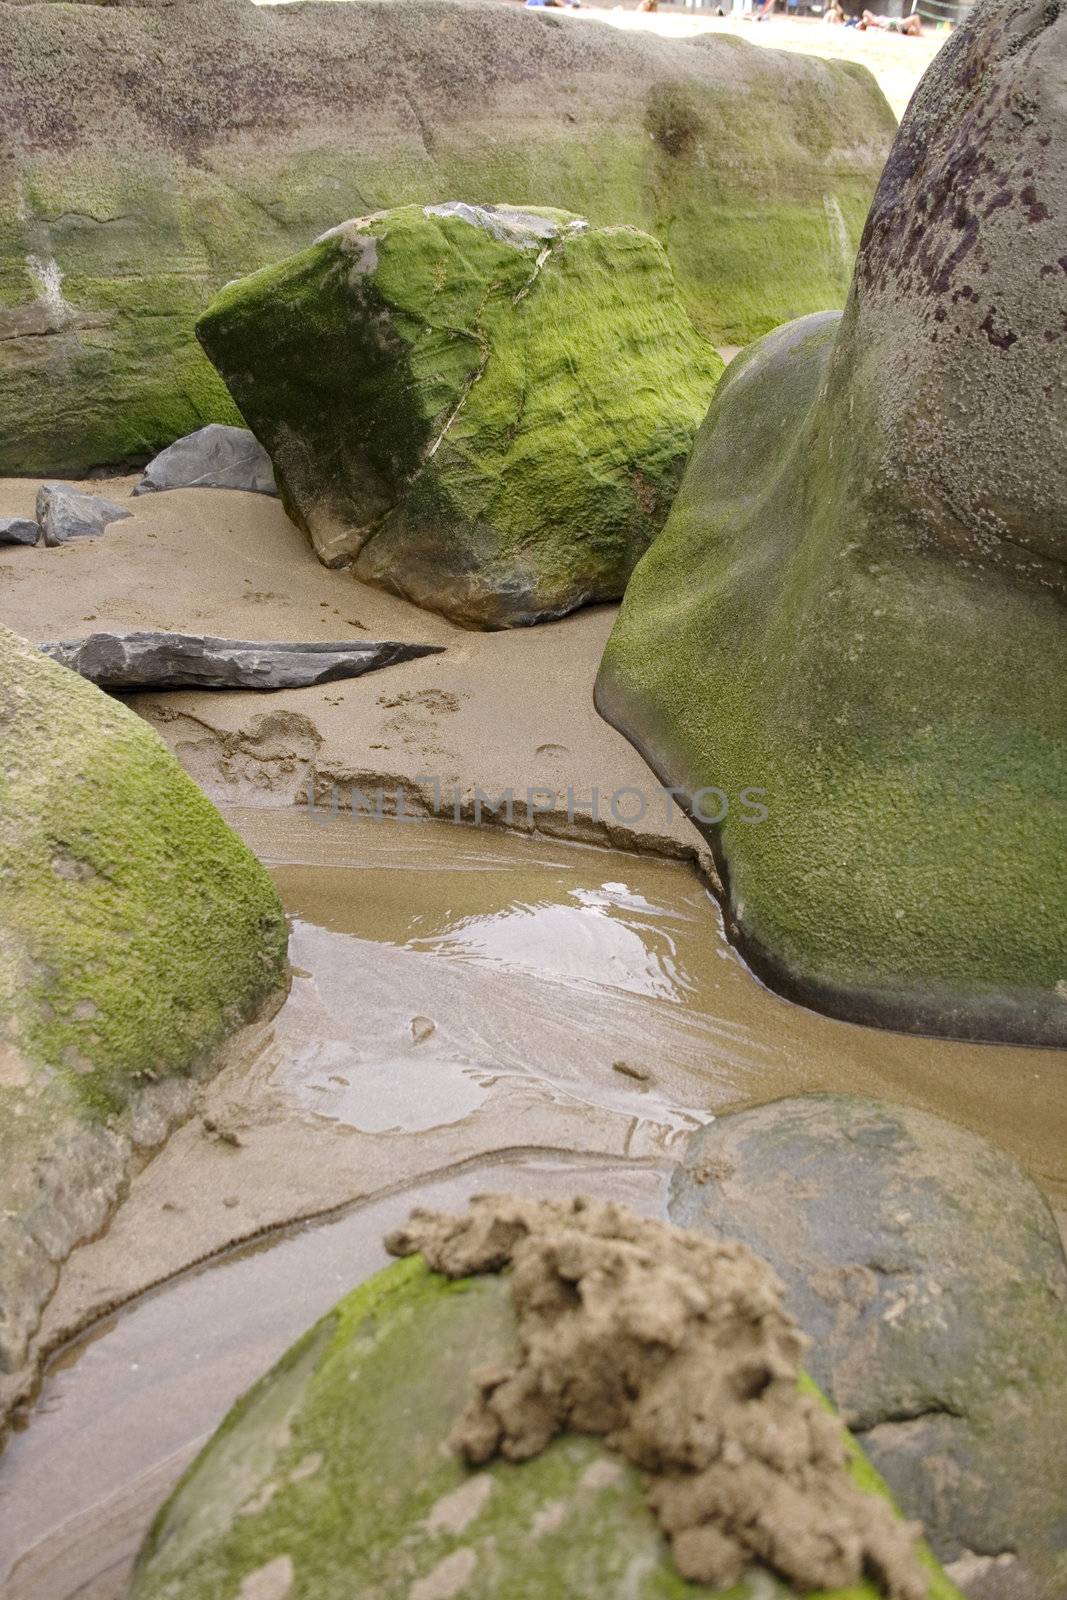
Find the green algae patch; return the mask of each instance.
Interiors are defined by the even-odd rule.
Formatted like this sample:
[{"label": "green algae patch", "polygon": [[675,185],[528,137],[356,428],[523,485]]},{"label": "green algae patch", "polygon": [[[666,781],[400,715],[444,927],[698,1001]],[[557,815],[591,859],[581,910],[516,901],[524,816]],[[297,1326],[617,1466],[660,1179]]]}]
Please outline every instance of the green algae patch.
[{"label": "green algae patch", "polygon": [[498,627],[535,622],[586,603],[618,598],[634,565],[662,525],[723,363],[691,328],[661,245],[628,227],[595,229],[566,212],[448,204],[379,213],[336,228],[310,250],[226,288],[197,323],[198,335],[253,430],[270,452],[287,509],[310,535],[320,558],[472,627]]},{"label": "green algae patch", "polygon": [[832,314],[786,325],[738,358],[722,382],[665,529],[631,580],[599,673],[595,700],[602,714],[631,738],[663,779],[693,793],[706,785],[762,788],[768,820],[754,826],[734,814],[707,828],[726,882],[730,930],[758,970],[785,993],[859,1021],[964,1037],[1062,1043],[1067,1034],[1067,1003],[1058,987],[1066,971],[1067,754],[1060,725],[1065,693],[1062,617],[1055,594],[970,560],[948,559],[936,536],[914,535],[866,467],[866,412],[827,391],[840,320]]},{"label": "green algae patch", "polygon": [[[515,1331],[506,1279],[493,1276],[447,1281],[415,1257],[386,1269],[343,1301],[237,1404],[156,1519],[138,1559],[131,1600],[198,1600],[256,1592],[256,1581],[291,1600],[404,1600],[443,1593],[471,1600],[583,1600],[590,1595],[668,1600],[717,1594],[680,1578],[646,1505],[637,1473],[591,1438],[565,1434],[532,1460],[467,1471],[444,1443],[470,1391],[470,1368],[508,1360]],[[762,1570],[718,1595],[718,1600],[783,1600],[793,1592]],[[931,1600],[958,1600],[957,1592],[927,1556]],[[877,1600],[875,1586],[832,1591],[832,1600]],[[882,1495],[885,1489],[859,1457],[862,1486]]]},{"label": "green algae patch", "polygon": [[276,891],[266,873],[143,720],[5,629],[0,629],[0,1374],[21,1367],[63,1261],[75,1245],[100,1233],[122,1195],[136,1147],[156,1146],[189,1109],[193,1075],[210,1066],[216,1047],[286,982],[287,925]]},{"label": "green algae patch", "polygon": [[[1058,30],[1036,1],[976,6],[923,78],[900,129],[867,222],[844,317],[799,319],[750,348],[721,383],[666,528],[635,573],[598,677],[597,703],[669,783],[764,788],[768,819],[754,827],[731,815],[705,826],[722,868],[732,933],[757,969],[782,992],[853,1020],[964,1038],[1061,1045],[1067,1042],[1067,639],[1064,627],[1067,391],[1058,379],[1067,296],[1067,139]],[[1003,117],[1004,105],[1026,103],[1025,118]]]},{"label": "green algae patch", "polygon": [[0,876],[4,888],[0,925],[0,1007],[12,1045],[31,1062],[64,1081],[73,1098],[91,1112],[121,1109],[133,1085],[189,1070],[285,981],[287,931],[284,915],[270,879],[150,729],[131,712],[4,630],[0,632]]},{"label": "green algae patch", "polygon": [[619,32],[594,37],[521,9],[433,0],[350,0],[349,5],[288,10],[227,3],[224,27],[200,6],[0,5],[0,106],[7,153],[0,175],[0,474],[70,474],[103,464],[143,459],[209,421],[235,422],[231,403],[195,346],[194,318],[226,283],[291,255],[345,217],[444,198],[564,207],[598,226],[625,223],[654,234],[667,251],[683,303],[698,330],[714,344],[742,345],[791,315],[842,305],[851,256],[892,137],[893,116],[870,73],[716,37],[701,46]]}]

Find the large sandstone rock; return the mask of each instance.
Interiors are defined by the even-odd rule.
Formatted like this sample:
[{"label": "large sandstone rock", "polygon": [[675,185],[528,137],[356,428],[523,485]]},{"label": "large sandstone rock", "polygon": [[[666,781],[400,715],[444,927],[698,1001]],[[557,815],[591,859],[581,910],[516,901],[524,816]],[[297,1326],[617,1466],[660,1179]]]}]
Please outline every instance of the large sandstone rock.
[{"label": "large sandstone rock", "polygon": [[775,1102],[719,1118],[693,1136],[671,1189],[671,1220],[717,1237],[740,1239],[772,1264],[787,1286],[787,1307],[814,1341],[806,1362],[887,1480],[907,1515],[920,1518],[940,1559],[959,1564],[961,1586],[980,1600],[1060,1600],[1067,1590],[1064,1486],[1067,1478],[1067,1268],[1057,1228],[1045,1200],[1013,1160],[989,1142],[924,1113],[848,1096],[819,1095]]},{"label": "large sandstone rock", "polygon": [[[520,1600],[694,1600],[713,1591],[681,1580],[644,1500],[638,1474],[594,1439],[566,1434],[521,1466],[499,1461],[470,1473],[444,1442],[470,1394],[470,1368],[505,1361],[513,1354],[513,1321],[506,1279],[484,1276],[451,1283],[428,1271],[417,1257],[384,1271],[348,1296],[237,1404],[154,1523],[138,1560],[130,1600],[206,1600],[217,1595],[268,1596],[275,1600],[497,1600],[504,1595]],[[765,1571],[755,1571],[729,1592],[729,1600],[784,1600],[793,1592]],[[950,1600],[958,1593],[927,1557],[931,1572],[929,1600]],[[857,1450],[853,1472],[875,1494],[885,1488]],[[867,1583],[824,1600],[876,1600],[878,1590]]]},{"label": "large sandstone rock", "polygon": [[188,1103],[182,1080],[208,1063],[214,1047],[285,980],[287,927],[277,894],[264,871],[141,719],[0,628],[0,1375],[19,1368],[62,1260],[77,1243],[100,1232],[123,1189],[135,1147],[157,1144]]},{"label": "large sandstone rock", "polygon": [[724,366],[686,317],[662,246],[631,227],[596,229],[569,213],[445,204],[401,208],[345,224],[296,257],[227,287],[197,323],[197,334],[272,460],[287,510],[310,534],[320,558],[470,626],[497,627],[528,623],[621,595],[629,574],[666,517],[698,424]]},{"label": "large sandstone rock", "polygon": [[336,222],[380,208],[447,197],[566,207],[600,223],[633,223],[664,239],[683,295],[700,330],[717,342],[739,344],[790,316],[843,303],[855,245],[893,134],[893,117],[873,78],[862,69],[715,39],[706,48],[584,24],[493,0],[370,0],[272,7],[217,0],[197,7],[0,6],[0,473],[71,474],[100,463],[139,461],[205,423],[241,421],[191,334],[195,318],[223,283],[301,249]]},{"label": "large sandstone rock", "polygon": [[685,788],[762,786],[769,816],[757,826],[731,816],[708,829],[728,886],[728,920],[753,965],[776,987],[838,1014],[912,1030],[1047,1043],[1067,1041],[1067,639],[1064,627],[1067,508],[1067,17],[1033,0],[982,0],[934,62],[910,106],[871,212],[845,317],[808,318],[773,333],[727,369],[665,530],[634,575],[596,687],[598,708],[636,743],[664,778]]}]

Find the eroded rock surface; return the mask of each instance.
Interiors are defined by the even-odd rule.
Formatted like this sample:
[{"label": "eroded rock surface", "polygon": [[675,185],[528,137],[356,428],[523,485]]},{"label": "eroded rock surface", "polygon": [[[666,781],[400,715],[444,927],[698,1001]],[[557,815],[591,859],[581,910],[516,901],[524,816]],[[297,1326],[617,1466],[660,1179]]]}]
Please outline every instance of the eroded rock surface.
[{"label": "eroded rock surface", "polygon": [[661,245],[633,228],[593,228],[570,213],[445,203],[375,214],[334,229],[308,251],[225,288],[197,324],[197,334],[272,459],[287,510],[309,533],[320,558],[471,627],[506,627],[555,617],[584,603],[618,598],[635,563],[663,522],[723,362],[691,327]]},{"label": "eroded rock surface", "polygon": [[75,474],[100,465],[139,462],[208,422],[242,422],[192,336],[195,318],[224,283],[303,248],[337,221],[385,207],[452,196],[478,205],[495,197],[526,205],[562,205],[601,224],[631,223],[664,237],[686,306],[713,343],[739,344],[790,316],[844,301],[854,248],[892,137],[894,118],[872,76],[854,65],[788,55],[717,37],[701,49],[661,37],[569,26],[566,19],[509,5],[420,0],[273,7],[214,0],[197,6],[0,5],[0,128],[0,348],[0,474]]},{"label": "eroded rock surface", "polygon": [[1067,1267],[1055,1222],[1043,1198],[1013,1159],[987,1141],[925,1113],[849,1096],[817,1095],[781,1101],[720,1117],[694,1135],[672,1187],[672,1220],[718,1239],[739,1239],[771,1264],[787,1286],[786,1306],[813,1340],[805,1363],[841,1412],[909,1515],[920,1517],[941,1560],[960,1564],[960,1584],[987,1600],[1061,1596],[1067,1589],[1067,1554],[1063,1534],[1063,1486],[1067,1478]]},{"label": "eroded rock surface", "polygon": [[370,671],[439,651],[443,647],[396,642],[256,642],[218,639],[205,636],[150,632],[123,634],[98,632],[84,639],[42,644],[38,647],[50,658],[105,689],[117,691],[187,687],[266,690],[303,687],[356,677]]},{"label": "eroded rock surface", "polygon": [[1067,1042],[1067,633],[1064,626],[1067,554],[1067,130],[1067,13],[1031,0],[980,0],[925,75],[903,122],[867,225],[846,313],[799,320],[769,335],[728,367],[666,526],[633,577],[597,683],[597,707],[639,747],[664,781],[685,788],[759,786],[769,819],[756,827],[706,806],[701,819],[720,860],[733,934],[759,973],[784,992],[851,1019],[962,1038]]}]

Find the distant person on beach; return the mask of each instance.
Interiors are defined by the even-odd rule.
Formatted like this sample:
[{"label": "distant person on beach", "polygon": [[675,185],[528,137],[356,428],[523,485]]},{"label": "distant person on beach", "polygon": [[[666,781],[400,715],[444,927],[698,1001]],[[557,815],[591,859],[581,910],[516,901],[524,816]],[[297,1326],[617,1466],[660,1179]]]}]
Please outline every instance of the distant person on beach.
[{"label": "distant person on beach", "polygon": [[755,15],[757,21],[761,21],[773,14],[775,7],[776,0],[764,0]]},{"label": "distant person on beach", "polygon": [[847,20],[847,15],[840,0],[831,0],[823,15],[823,21],[829,24],[845,24]]},{"label": "distant person on beach", "polygon": [[921,19],[916,12],[905,18],[892,18],[865,10],[858,25],[861,30],[871,29],[882,30],[917,38],[922,35]]}]

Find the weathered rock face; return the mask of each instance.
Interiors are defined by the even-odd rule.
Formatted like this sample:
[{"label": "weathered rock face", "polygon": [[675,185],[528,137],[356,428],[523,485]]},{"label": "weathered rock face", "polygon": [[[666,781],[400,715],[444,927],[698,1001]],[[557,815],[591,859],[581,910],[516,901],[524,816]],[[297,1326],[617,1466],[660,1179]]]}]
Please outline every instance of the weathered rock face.
[{"label": "weathered rock face", "polygon": [[41,530],[37,522],[29,519],[17,517],[0,517],[0,544],[21,544],[34,545],[39,542]]},{"label": "weathered rock face", "polygon": [[665,238],[682,294],[700,330],[715,342],[741,343],[791,315],[844,303],[852,255],[893,131],[893,117],[872,77],[857,67],[774,53],[722,38],[701,49],[665,39],[568,25],[568,19],[511,6],[432,0],[262,7],[218,3],[196,7],[0,6],[0,473],[73,473],[104,462],[139,461],[209,421],[241,421],[191,334],[195,318],[222,284],[300,249],[344,217],[442,196],[568,207],[598,224],[631,223]]},{"label": "weathered rock face", "polygon": [[100,536],[111,522],[128,518],[133,514],[104,497],[92,494],[63,483],[46,483],[38,490],[36,502],[36,517],[46,545],[55,546],[74,538]]},{"label": "weathered rock face", "polygon": [[987,1600],[1058,1600],[1067,1590],[1063,1487],[1067,1472],[1067,1266],[1052,1213],[1015,1161],[987,1141],[926,1114],[855,1097],[820,1095],[780,1101],[719,1118],[694,1136],[672,1185],[671,1220],[719,1238],[738,1238],[773,1265],[788,1288],[786,1305],[814,1341],[805,1359],[813,1375],[833,1400],[909,1516],[919,1517],[940,1559],[960,1563],[960,1584]]},{"label": "weathered rock face", "polygon": [[134,1144],[157,1144],[183,1107],[180,1079],[208,1061],[212,1049],[284,981],[288,928],[271,880],[142,720],[4,629],[0,631],[0,1175],[0,1374],[19,1366],[61,1261],[75,1243],[100,1231],[123,1188]]},{"label": "weathered rock face", "polygon": [[597,684],[598,707],[640,747],[664,778],[686,787],[760,785],[770,816],[758,827],[728,819],[711,833],[729,886],[729,919],[750,960],[775,986],[836,1013],[906,1029],[1044,1043],[1067,1041],[1067,684],[1063,602],[1067,527],[1067,270],[1066,21],[1037,4],[982,2],[933,63],[907,114],[870,217],[845,318],[808,318],[770,335],[727,370],[666,529],[634,575]]},{"label": "weathered rock face", "polygon": [[187,687],[266,690],[304,687],[356,677],[372,670],[441,651],[441,647],[388,641],[332,642],[250,642],[172,633],[97,633],[84,639],[42,644],[38,647],[53,660],[107,690],[122,691]]},{"label": "weathered rock face", "polygon": [[[715,1593],[680,1579],[645,1503],[637,1473],[591,1438],[566,1434],[521,1466],[500,1461],[471,1474],[445,1445],[450,1428],[470,1394],[470,1368],[507,1361],[514,1351],[513,1318],[505,1281],[493,1276],[446,1282],[414,1258],[376,1276],[347,1297],[239,1402],[158,1517],[142,1550],[131,1589],[132,1600],[158,1600],[177,1593],[194,1600],[217,1594],[269,1595],[304,1600],[431,1600],[440,1595],[486,1600],[506,1594],[536,1600],[573,1596],[632,1596],[636,1600],[682,1600]],[[793,1591],[760,1570],[729,1590],[732,1600],[784,1600]],[[877,1494],[885,1488],[857,1451],[853,1472],[862,1486]],[[950,1600],[957,1592],[932,1564],[929,1600]],[[870,1583],[833,1593],[834,1600],[876,1600],[877,1588]]]},{"label": "weathered rock face", "polygon": [[176,441],[150,462],[134,491],[135,495],[186,487],[230,488],[250,492],[277,494],[270,458],[250,430],[219,424],[210,424]]},{"label": "weathered rock face", "polygon": [[661,245],[633,228],[593,229],[569,213],[449,204],[407,207],[347,223],[293,259],[227,287],[196,324],[199,337],[273,461],[287,510],[310,533],[319,557],[472,627],[527,624],[621,594],[632,568],[662,524],[723,362],[691,328]]}]

